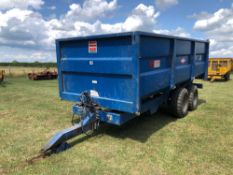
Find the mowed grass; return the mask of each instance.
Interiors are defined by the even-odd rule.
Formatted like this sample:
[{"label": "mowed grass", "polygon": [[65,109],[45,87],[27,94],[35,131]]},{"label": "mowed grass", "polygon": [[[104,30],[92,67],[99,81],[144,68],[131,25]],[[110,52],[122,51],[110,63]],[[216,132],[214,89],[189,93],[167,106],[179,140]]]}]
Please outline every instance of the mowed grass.
[{"label": "mowed grass", "polygon": [[204,84],[204,90],[199,90],[200,102],[198,109],[194,112],[190,112],[186,118],[176,120],[168,114],[160,112],[151,116],[138,117],[121,127],[117,127],[109,125],[102,125],[93,137],[79,136],[71,141],[72,148],[64,152],[42,159],[31,165],[25,163],[26,159],[30,158],[38,153],[41,148],[55,132],[70,126],[71,112],[72,103],[60,101],[58,94],[57,81],[30,81],[23,77],[19,78],[7,78],[4,84],[0,85],[0,136],[1,140],[0,149],[0,174],[59,174],[63,175],[68,174],[130,174],[135,175],[139,174],[168,175],[190,175],[195,174],[208,175],[218,174],[233,175],[233,81],[212,83],[208,82],[198,81]]}]

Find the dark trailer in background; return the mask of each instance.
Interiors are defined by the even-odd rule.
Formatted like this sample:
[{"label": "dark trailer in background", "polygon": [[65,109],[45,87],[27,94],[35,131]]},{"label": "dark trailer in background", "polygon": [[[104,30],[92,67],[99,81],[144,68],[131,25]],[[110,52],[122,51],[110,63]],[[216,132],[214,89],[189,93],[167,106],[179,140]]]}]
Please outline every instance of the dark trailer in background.
[{"label": "dark trailer in background", "polygon": [[[70,130],[80,129],[80,132],[72,133],[73,136],[84,132],[83,126],[90,126],[86,130],[90,129],[91,121],[100,121],[117,125],[122,125],[127,121],[145,112],[153,113],[157,111],[158,107],[163,104],[167,104],[173,115],[177,117],[183,117],[187,115],[188,111],[196,109],[197,105],[197,99],[198,93],[196,89],[202,85],[193,83],[194,78],[207,79],[207,75],[209,51],[209,42],[200,40],[161,35],[142,32],[130,32],[124,33],[62,39],[56,40],[58,71],[59,87],[59,91],[61,99],[79,103],[73,107],[73,113],[77,115],[81,115],[81,122],[75,125],[76,129]],[[52,139],[45,149],[52,147],[56,139]],[[61,134],[67,136],[70,132],[62,131]],[[78,128],[82,125],[82,129]]]}]

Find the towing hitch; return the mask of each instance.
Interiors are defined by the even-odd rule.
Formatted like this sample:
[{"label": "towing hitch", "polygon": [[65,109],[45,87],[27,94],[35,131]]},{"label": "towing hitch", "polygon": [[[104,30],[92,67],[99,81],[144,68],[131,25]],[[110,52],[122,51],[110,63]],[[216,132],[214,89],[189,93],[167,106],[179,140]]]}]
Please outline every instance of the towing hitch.
[{"label": "towing hitch", "polygon": [[58,153],[65,150],[69,148],[70,146],[66,141],[74,137],[87,132],[88,131],[92,130],[96,130],[99,126],[99,120],[98,115],[95,109],[99,106],[98,105],[94,103],[93,99],[91,97],[89,92],[83,92],[80,97],[80,103],[78,104],[80,111],[79,109],[78,113],[80,117],[80,121],[77,123],[75,123],[72,118],[72,120],[73,126],[69,128],[64,129],[56,133],[41,150],[40,154],[44,156],[44,157],[53,153]]}]

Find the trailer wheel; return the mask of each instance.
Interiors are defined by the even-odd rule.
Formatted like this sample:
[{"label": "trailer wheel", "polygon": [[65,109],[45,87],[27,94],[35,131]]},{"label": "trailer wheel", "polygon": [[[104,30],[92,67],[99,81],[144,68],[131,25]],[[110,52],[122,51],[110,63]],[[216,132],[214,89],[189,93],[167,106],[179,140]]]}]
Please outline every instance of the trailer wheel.
[{"label": "trailer wheel", "polygon": [[225,81],[231,80],[230,79],[230,73],[227,73],[224,77]]},{"label": "trailer wheel", "polygon": [[189,90],[189,110],[193,111],[193,110],[197,109],[198,103],[198,90],[196,86],[193,85],[192,84],[188,90]]},{"label": "trailer wheel", "polygon": [[181,118],[185,117],[188,113],[189,100],[189,96],[188,91],[186,88],[180,88],[176,90],[172,95],[171,100],[171,104],[172,114],[177,118]]}]

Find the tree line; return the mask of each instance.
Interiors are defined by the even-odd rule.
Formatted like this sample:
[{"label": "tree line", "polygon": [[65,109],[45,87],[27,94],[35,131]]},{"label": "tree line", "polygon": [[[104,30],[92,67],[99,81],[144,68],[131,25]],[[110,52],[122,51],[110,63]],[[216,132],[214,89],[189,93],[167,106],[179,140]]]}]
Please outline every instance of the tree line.
[{"label": "tree line", "polygon": [[43,62],[34,62],[30,63],[26,62],[20,62],[14,61],[12,62],[0,62],[0,66],[7,66],[22,67],[43,67],[47,68],[52,67],[57,67],[57,63],[51,62],[41,63]]}]

